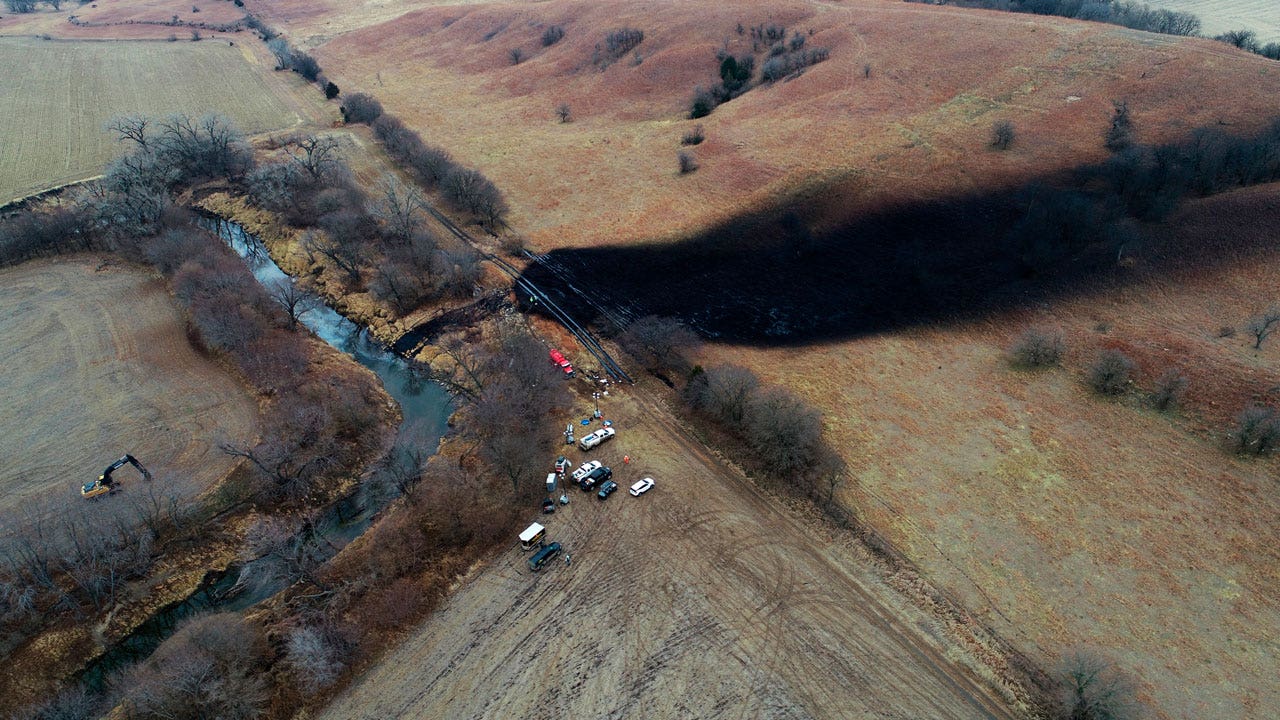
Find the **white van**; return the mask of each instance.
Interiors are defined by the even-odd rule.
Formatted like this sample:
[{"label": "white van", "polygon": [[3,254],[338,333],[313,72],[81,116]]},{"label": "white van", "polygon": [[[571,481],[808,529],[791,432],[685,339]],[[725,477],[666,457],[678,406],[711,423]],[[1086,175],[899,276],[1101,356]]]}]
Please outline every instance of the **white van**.
[{"label": "white van", "polygon": [[579,442],[579,447],[584,451],[589,450],[614,437],[616,431],[611,427],[606,427],[593,432],[583,437]]},{"label": "white van", "polygon": [[533,523],[524,531],[519,536],[522,548],[522,550],[527,551],[539,546],[540,542],[545,538],[545,527],[538,523]]}]

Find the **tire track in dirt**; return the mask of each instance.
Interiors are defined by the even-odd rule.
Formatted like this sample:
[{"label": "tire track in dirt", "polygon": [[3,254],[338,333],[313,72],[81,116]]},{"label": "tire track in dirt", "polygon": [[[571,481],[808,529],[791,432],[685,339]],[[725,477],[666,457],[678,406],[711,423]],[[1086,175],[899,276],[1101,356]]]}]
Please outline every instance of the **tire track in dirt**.
[{"label": "tire track in dirt", "polygon": [[623,434],[596,455],[607,463],[643,445],[651,456],[627,466],[615,462],[615,479],[623,488],[641,475],[654,475],[659,486],[638,500],[623,492],[603,502],[571,489],[572,503],[540,520],[573,557],[572,566],[557,562],[535,575],[525,568],[526,554],[510,548],[465,584],[422,627],[321,716],[490,718],[505,717],[693,717],[717,719],[841,717],[1004,718],[1012,715],[948,660],[919,625],[928,619],[917,611],[901,619],[877,593],[891,593],[839,565],[862,562],[842,544],[820,536],[686,437],[677,422],[628,390],[615,401],[614,414]]}]

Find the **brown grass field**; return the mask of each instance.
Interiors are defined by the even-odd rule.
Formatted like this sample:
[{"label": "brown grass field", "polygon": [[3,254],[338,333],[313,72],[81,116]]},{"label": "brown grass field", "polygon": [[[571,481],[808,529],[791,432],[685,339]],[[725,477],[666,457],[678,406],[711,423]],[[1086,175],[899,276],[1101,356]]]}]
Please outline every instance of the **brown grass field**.
[{"label": "brown grass field", "polygon": [[[879,204],[989,189],[1105,157],[1101,142],[1114,99],[1128,98],[1141,140],[1177,140],[1196,127],[1221,123],[1245,132],[1276,110],[1272,99],[1280,89],[1280,64],[1210,41],[1157,36],[1099,24],[904,3],[773,2],[767,11],[755,3],[682,3],[666,6],[564,0],[533,5],[448,5],[415,11],[386,23],[340,32],[314,50],[341,86],[373,92],[391,110],[465,162],[479,167],[504,189],[513,207],[510,222],[538,248],[677,238],[741,213],[787,199],[822,197],[833,219]],[[715,51],[726,44],[735,54],[750,50],[750,37],[735,34],[738,24],[777,22],[807,33],[809,45],[831,48],[832,57],[793,80],[752,90],[699,122],[685,119],[694,87],[718,81]],[[622,25],[645,29],[639,66],[630,57],[600,72],[589,59],[607,31]],[[702,169],[683,177],[675,171],[680,137],[697,122],[705,127],[707,141],[691,149]],[[1006,154],[985,149],[994,121],[1013,120],[1019,139]],[[538,41],[543,27],[562,24],[566,38],[545,50]],[[562,102],[572,106],[574,122],[558,124],[552,111]],[[507,56],[512,48],[522,48],[529,58],[514,67]]]},{"label": "brown grass field", "polygon": [[[47,5],[40,5],[35,12],[24,14],[4,13],[0,20],[0,36],[48,36],[65,39],[166,39],[172,35],[183,41],[190,40],[190,23],[217,26],[237,23],[246,13],[231,2],[222,0],[191,1],[187,0],[104,0],[87,4],[65,3],[57,12]],[[250,40],[249,32],[228,34],[200,28],[201,36]],[[73,16],[80,24],[69,22]],[[175,16],[179,24],[172,25]]]},{"label": "brown grass field", "polygon": [[[914,4],[870,2],[588,3],[392,5],[284,2],[260,6],[249,4],[310,48],[343,89],[361,89],[502,187],[513,207],[510,222],[537,249],[679,239],[728,218],[796,199],[816,208],[815,227],[885,205],[1005,187],[1106,157],[1101,142],[1113,100],[1128,99],[1141,141],[1175,140],[1204,125],[1248,132],[1271,119],[1280,87],[1280,64],[1209,41],[1156,36],[1106,25]],[[997,632],[1047,668],[1072,646],[1097,647],[1138,678],[1141,697],[1159,718],[1273,718],[1280,712],[1277,508],[1276,462],[1237,458],[1222,449],[1226,426],[1247,400],[1274,401],[1280,378],[1280,345],[1254,352],[1242,335],[1218,337],[1270,302],[1280,284],[1273,255],[1240,255],[1231,261],[1155,274],[1137,266],[1118,287],[990,318],[802,348],[774,349],[710,346],[705,360],[747,364],[817,403],[855,473],[842,499]],[[437,618],[339,705],[338,715],[378,701],[378,714],[428,715],[453,698],[477,717],[495,705],[515,713],[538,707],[479,685],[520,676],[519,657],[472,652],[475,634],[456,636]],[[693,87],[716,80],[716,49],[749,50],[736,23],[785,22],[833,57],[789,82],[753,90],[702,120],[708,141],[692,149],[702,169],[682,178],[674,164]],[[1228,227],[1244,239],[1273,238],[1280,189],[1265,186],[1194,203],[1157,232],[1214,249]],[[1034,373],[1010,369],[1005,351],[1021,329],[1034,324],[1061,327],[1070,345],[1064,368]],[[1085,368],[1101,347],[1120,347],[1139,361],[1137,388],[1122,400],[1099,400],[1083,384]],[[494,569],[464,589],[447,621],[488,629],[483,613],[506,613],[497,597],[522,591],[527,582]],[[1167,367],[1179,367],[1192,381],[1185,409],[1169,417],[1146,408],[1142,394]],[[589,64],[593,46],[621,25],[645,30],[639,65],[629,57],[601,71]],[[551,647],[563,641],[627,666],[589,643],[601,637],[573,627],[543,630],[547,616],[524,609],[514,626]],[[992,122],[1013,120],[1019,137],[1005,154],[985,149]],[[820,715],[836,706],[793,684],[800,705]],[[544,50],[537,38],[550,23],[565,26],[565,40]],[[557,582],[541,596],[558,606],[576,597]],[[606,685],[593,686],[582,709],[601,710]],[[715,688],[672,685],[684,698],[703,698]],[[570,104],[575,121],[556,123],[554,107]],[[423,690],[419,663],[442,673]],[[510,49],[524,49],[529,59],[512,66]]]},{"label": "brown grass field", "polygon": [[253,436],[257,425],[257,405],[230,374],[194,351],[163,281],[138,270],[122,268],[94,255],[52,262],[38,261],[0,271],[0,358],[5,368],[5,382],[0,384],[0,442],[6,462],[0,473],[0,521],[11,529],[29,515],[55,511],[64,504],[92,502],[106,510],[148,490],[143,481],[128,465],[117,473],[123,489],[115,495],[86,502],[78,496],[79,485],[97,478],[104,467],[126,453],[134,454],[153,474],[153,486],[165,497],[174,490],[180,498],[190,499],[226,474],[237,462],[216,449],[218,440]]},{"label": "brown grass field", "polygon": [[0,60],[7,68],[0,78],[0,96],[6,111],[0,119],[0,202],[101,173],[103,165],[123,149],[102,126],[115,115],[136,113],[156,115],[184,112],[196,116],[213,110],[228,115],[248,134],[279,129],[326,117],[321,96],[293,73],[273,73],[262,49],[213,41],[172,43],[137,41],[107,42],[46,41],[29,38],[0,38]]},{"label": "brown grass field", "polygon": [[[706,360],[742,363],[806,396],[825,410],[829,431],[853,466],[855,479],[843,499],[997,632],[1047,665],[1073,645],[1102,649],[1140,679],[1143,698],[1160,718],[1270,718],[1280,709],[1276,639],[1280,634],[1280,533],[1274,520],[1280,512],[1276,461],[1234,457],[1222,448],[1234,415],[1250,400],[1275,404],[1280,387],[1280,346],[1270,342],[1257,352],[1243,335],[1218,337],[1223,326],[1236,326],[1271,301],[1280,282],[1273,253],[1249,256],[1209,272],[1192,269],[1140,280],[1126,287],[980,322],[926,328],[817,347],[766,351],[733,347],[711,347]],[[1271,233],[1280,189],[1273,185],[1197,202],[1168,225],[1189,242],[1221,238],[1228,224],[1240,235]],[[1028,325],[1062,328],[1069,346],[1063,369],[1034,372],[1011,369],[1006,350]],[[1098,398],[1084,384],[1085,369],[1103,347],[1118,347],[1139,362],[1135,389],[1121,402]],[[1143,398],[1167,368],[1178,368],[1191,381],[1183,412],[1168,416],[1150,409]]]}]

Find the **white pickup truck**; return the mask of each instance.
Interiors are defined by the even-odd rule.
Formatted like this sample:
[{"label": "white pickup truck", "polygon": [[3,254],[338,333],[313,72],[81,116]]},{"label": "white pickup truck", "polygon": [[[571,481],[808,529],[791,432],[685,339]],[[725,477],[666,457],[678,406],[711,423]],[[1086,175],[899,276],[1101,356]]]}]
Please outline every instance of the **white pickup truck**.
[{"label": "white pickup truck", "polygon": [[612,427],[606,427],[593,432],[581,438],[578,444],[581,449],[585,451],[593,448],[614,437],[616,433]]}]

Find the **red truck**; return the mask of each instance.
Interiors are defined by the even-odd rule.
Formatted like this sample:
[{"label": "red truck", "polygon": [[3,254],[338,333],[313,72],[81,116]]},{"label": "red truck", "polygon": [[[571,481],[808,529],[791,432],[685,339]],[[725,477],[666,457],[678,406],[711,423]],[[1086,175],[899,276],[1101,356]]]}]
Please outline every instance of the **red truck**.
[{"label": "red truck", "polygon": [[552,362],[564,371],[566,377],[574,377],[574,371],[572,365],[558,350],[551,349],[549,354]]}]

